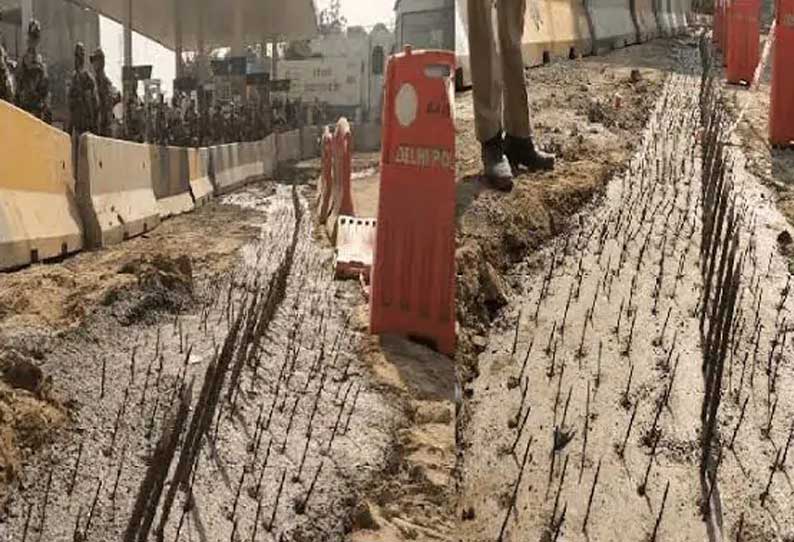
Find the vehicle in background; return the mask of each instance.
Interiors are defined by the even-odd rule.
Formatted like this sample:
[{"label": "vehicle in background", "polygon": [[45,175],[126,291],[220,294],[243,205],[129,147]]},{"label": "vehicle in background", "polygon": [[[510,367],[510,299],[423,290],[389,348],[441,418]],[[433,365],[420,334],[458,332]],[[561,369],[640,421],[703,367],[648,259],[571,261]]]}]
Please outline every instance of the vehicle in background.
[{"label": "vehicle in background", "polygon": [[396,24],[395,29],[395,37],[398,51],[409,45],[417,49],[434,49],[455,51],[457,58],[456,85],[459,89],[468,85],[468,45],[465,41],[467,35],[463,27],[465,15],[465,0],[396,0],[395,7]]}]

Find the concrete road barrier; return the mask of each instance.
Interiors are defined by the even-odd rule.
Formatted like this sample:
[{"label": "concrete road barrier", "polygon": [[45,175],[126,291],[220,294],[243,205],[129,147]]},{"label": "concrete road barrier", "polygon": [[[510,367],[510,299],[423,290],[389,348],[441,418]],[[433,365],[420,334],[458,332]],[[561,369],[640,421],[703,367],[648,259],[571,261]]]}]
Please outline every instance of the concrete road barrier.
[{"label": "concrete road barrier", "polygon": [[83,228],[74,194],[73,164],[71,143],[68,135],[47,125],[4,101],[0,101],[0,209],[0,269],[10,269],[79,251],[83,246]]},{"label": "concrete road barrier", "polygon": [[127,142],[85,134],[80,139],[78,175],[76,190],[78,206],[84,223],[86,248],[96,248],[109,246],[150,231],[160,224],[160,209],[152,185],[152,158],[150,145]]},{"label": "concrete road barrier", "polygon": [[686,31],[688,24],[688,20],[691,9],[691,0],[654,0],[658,24],[661,35],[669,37],[678,35]]},{"label": "concrete road barrier", "polygon": [[553,59],[568,59],[590,54],[593,49],[592,37],[587,12],[582,3],[576,0],[531,0],[528,4],[524,24],[524,37],[522,43],[522,55],[527,66],[537,66],[547,63]]},{"label": "concrete road barrier", "polygon": [[276,172],[278,165],[276,141],[276,134],[270,134],[260,142],[261,153],[264,175],[271,178]]},{"label": "concrete road barrier", "polygon": [[194,207],[194,202],[190,184],[191,175],[190,166],[190,153],[193,149],[152,145],[148,145],[151,164],[151,175],[152,187],[159,206],[161,219],[192,211]]},{"label": "concrete road barrier", "polygon": [[305,160],[319,156],[319,151],[320,139],[322,132],[320,126],[307,126],[300,129],[301,145],[301,159]]},{"label": "concrete road barrier", "polygon": [[601,54],[614,49],[637,43],[637,36],[638,32],[631,14],[630,0],[585,0],[588,13],[592,24],[593,40],[593,53]]},{"label": "concrete road barrier", "polygon": [[381,124],[377,123],[359,123],[352,127],[354,141],[353,142],[355,152],[376,152],[381,150]]},{"label": "concrete road barrier", "polygon": [[292,131],[281,132],[276,134],[276,143],[278,163],[297,161],[301,159],[301,134],[300,130],[290,130]]},{"label": "concrete road barrier", "polygon": [[631,0],[631,13],[637,32],[637,38],[639,42],[643,43],[659,36],[660,31],[655,13],[654,4],[654,0]]},{"label": "concrete road barrier", "polygon": [[208,203],[213,196],[214,190],[210,177],[209,164],[209,148],[188,149],[190,189],[196,209]]},{"label": "concrete road barrier", "polygon": [[258,142],[248,142],[223,145],[208,148],[210,160],[210,174],[215,194],[220,195],[231,191],[253,180],[264,176],[264,163],[257,150]]}]

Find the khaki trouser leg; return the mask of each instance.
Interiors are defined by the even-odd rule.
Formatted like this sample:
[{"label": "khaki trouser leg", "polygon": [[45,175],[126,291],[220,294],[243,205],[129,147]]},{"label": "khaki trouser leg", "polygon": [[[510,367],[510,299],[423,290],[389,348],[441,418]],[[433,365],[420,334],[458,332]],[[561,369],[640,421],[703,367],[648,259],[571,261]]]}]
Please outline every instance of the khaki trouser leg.
[{"label": "khaki trouser leg", "polygon": [[478,140],[483,142],[491,139],[501,132],[502,102],[503,87],[501,69],[497,52],[492,16],[493,0],[468,0],[467,5],[468,11],[470,62],[472,82],[476,132]]},{"label": "khaki trouser leg", "polygon": [[525,138],[530,136],[531,132],[524,64],[521,49],[526,8],[526,0],[498,0],[497,9],[498,28],[501,53],[501,66],[504,79],[504,126],[508,135]]}]

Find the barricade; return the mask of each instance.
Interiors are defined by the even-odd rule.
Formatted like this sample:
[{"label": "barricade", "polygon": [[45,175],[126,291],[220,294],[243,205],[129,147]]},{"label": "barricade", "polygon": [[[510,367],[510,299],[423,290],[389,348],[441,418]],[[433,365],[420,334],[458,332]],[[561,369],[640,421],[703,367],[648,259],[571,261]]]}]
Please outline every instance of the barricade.
[{"label": "barricade", "polygon": [[354,278],[360,276],[368,277],[370,273],[372,264],[372,257],[375,244],[377,220],[369,218],[360,218],[341,215],[338,220],[336,249],[335,254],[335,278]]},{"label": "barricade", "polygon": [[339,120],[333,137],[332,150],[333,163],[331,187],[329,193],[328,214],[325,223],[330,240],[335,243],[339,215],[354,215],[351,191],[352,161],[353,146],[352,135],[348,121],[344,117]]},{"label": "barricade", "polygon": [[617,48],[621,48],[631,44],[637,43],[637,29],[631,15],[630,0],[585,0],[593,31],[593,50],[595,54],[601,54]]},{"label": "barricade", "polygon": [[270,134],[260,142],[261,156],[263,164],[263,172],[266,177],[271,177],[276,173],[278,165],[277,149],[276,144],[276,134]]},{"label": "barricade", "polygon": [[198,208],[208,203],[212,198],[214,191],[210,178],[209,165],[209,148],[198,148],[196,149],[188,149],[190,189],[192,194],[195,208]]},{"label": "barricade", "polygon": [[454,104],[454,53],[438,51],[413,51],[409,47],[389,60],[385,88],[379,205],[376,245],[371,279],[370,314],[370,331],[375,334],[398,333],[433,342],[440,351],[451,355],[455,350],[455,143],[455,133],[452,115]]},{"label": "barricade", "polygon": [[279,164],[285,162],[297,161],[301,159],[301,135],[300,130],[290,130],[292,131],[283,132],[276,134],[277,141],[276,145],[277,151],[277,155]]},{"label": "barricade", "polygon": [[667,0],[669,7],[670,17],[671,35],[675,36],[683,33],[686,29],[688,25],[687,18],[688,9],[686,0]]},{"label": "barricade", "polygon": [[72,149],[69,136],[4,101],[0,101],[0,210],[0,269],[10,269],[79,251],[83,246],[83,229],[74,195],[74,187]]},{"label": "barricade", "polygon": [[264,163],[258,151],[258,141],[249,143],[238,143],[209,147],[210,167],[210,175],[216,196],[227,193],[239,187],[252,180],[263,177],[265,173]]},{"label": "barricade", "polygon": [[770,108],[770,142],[775,146],[791,146],[794,142],[794,71],[790,65],[794,56],[794,0],[777,0],[777,22],[776,37],[773,56]]},{"label": "barricade", "polygon": [[727,64],[726,77],[728,82],[734,84],[751,84],[760,56],[760,2],[756,0],[736,0],[729,9],[728,20],[730,42],[727,49]]},{"label": "barricade", "polygon": [[85,244],[87,248],[98,248],[112,245],[147,232],[157,227],[160,222],[160,208],[156,200],[152,185],[152,169],[150,149],[149,145],[127,142],[85,134],[80,139],[78,175],[76,190],[77,200],[85,231]]},{"label": "barricade", "polygon": [[328,217],[331,190],[333,179],[333,138],[328,127],[326,126],[323,133],[321,143],[321,155],[322,167],[321,176],[318,184],[316,206],[316,216],[318,223],[325,224]]},{"label": "barricade", "polygon": [[637,38],[640,43],[648,41],[655,38],[659,35],[659,25],[654,11],[654,0],[631,0],[630,4],[632,17],[637,31]]},{"label": "barricade", "polygon": [[301,128],[300,133],[301,142],[300,146],[301,152],[301,159],[304,160],[310,159],[318,156],[319,140],[322,133],[319,126],[308,126]]},{"label": "barricade", "polygon": [[[470,58],[468,36],[468,25],[467,0],[455,0],[455,42],[456,62],[457,66],[456,73],[456,89],[461,90],[471,87],[471,81]],[[356,148],[361,148],[357,144]]]},{"label": "barricade", "polygon": [[371,122],[356,124],[352,128],[355,152],[372,152],[379,151],[381,147],[381,124]]},{"label": "barricade", "polygon": [[152,187],[160,210],[160,218],[164,219],[176,215],[192,211],[195,207],[190,185],[190,164],[189,149],[180,147],[174,147],[147,145],[150,155]]},{"label": "barricade", "polygon": [[593,49],[593,44],[587,12],[582,3],[575,0],[538,0],[527,5],[524,26],[524,34],[522,42],[522,55],[527,66],[536,66],[544,64],[553,59],[572,59],[580,55],[589,55]]}]

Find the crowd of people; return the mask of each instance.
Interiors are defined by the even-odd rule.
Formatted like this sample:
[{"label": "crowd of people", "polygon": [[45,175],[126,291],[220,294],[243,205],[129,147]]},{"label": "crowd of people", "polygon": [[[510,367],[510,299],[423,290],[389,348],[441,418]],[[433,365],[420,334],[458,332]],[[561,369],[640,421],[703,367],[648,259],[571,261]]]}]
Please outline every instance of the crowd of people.
[{"label": "crowd of people", "polygon": [[[180,146],[204,146],[262,139],[272,132],[296,128],[307,122],[320,123],[327,121],[329,116],[326,107],[320,103],[303,104],[299,101],[282,100],[251,100],[246,105],[234,101],[210,103],[209,98],[199,100],[176,90],[172,99],[167,102],[161,93],[158,99],[145,102],[135,93],[131,93],[124,105],[123,122],[117,119],[114,110],[122,101],[122,97],[105,72],[105,54],[99,47],[89,55],[90,71],[86,64],[86,51],[83,43],[77,43],[74,50],[74,69],[69,83],[68,100],[69,113],[66,131],[76,137],[88,132],[98,135],[145,143]],[[49,82],[46,65],[38,49],[41,37],[41,26],[35,19],[29,23],[27,50],[17,66],[13,64],[0,43],[0,98],[14,104],[47,123],[52,122],[49,100]]]}]

